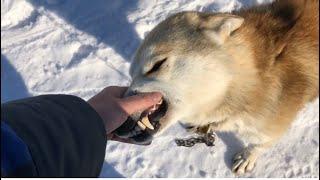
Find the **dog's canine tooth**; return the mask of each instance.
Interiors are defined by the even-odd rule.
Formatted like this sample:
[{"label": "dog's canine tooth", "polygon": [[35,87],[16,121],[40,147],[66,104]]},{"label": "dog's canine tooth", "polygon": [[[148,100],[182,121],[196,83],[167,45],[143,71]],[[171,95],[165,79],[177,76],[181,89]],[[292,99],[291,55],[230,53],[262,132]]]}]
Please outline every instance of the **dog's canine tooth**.
[{"label": "dog's canine tooth", "polygon": [[163,100],[162,98],[157,104],[160,105],[162,104]]},{"label": "dog's canine tooth", "polygon": [[141,121],[137,121],[138,126],[143,130],[147,129],[146,128],[146,124],[145,126]]},{"label": "dog's canine tooth", "polygon": [[155,111],[157,108],[155,104],[150,110],[151,111]]},{"label": "dog's canine tooth", "polygon": [[150,129],[154,130],[154,128],[152,124],[150,122],[148,117],[146,116],[144,117],[143,117],[141,121],[144,125]]}]

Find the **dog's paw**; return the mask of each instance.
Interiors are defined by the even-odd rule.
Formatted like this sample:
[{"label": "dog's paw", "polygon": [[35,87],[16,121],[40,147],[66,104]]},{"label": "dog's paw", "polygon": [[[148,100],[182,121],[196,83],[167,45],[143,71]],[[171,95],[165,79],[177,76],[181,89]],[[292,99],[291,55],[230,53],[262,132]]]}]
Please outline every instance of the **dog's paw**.
[{"label": "dog's paw", "polygon": [[197,127],[196,132],[196,133],[201,135],[205,135],[210,132],[211,132],[210,129],[211,131],[210,126],[211,125],[205,125],[207,126],[203,126]]},{"label": "dog's paw", "polygon": [[243,151],[236,154],[233,159],[232,171],[236,174],[240,175],[245,173],[248,172],[252,171],[253,167],[254,168],[257,157],[253,152],[251,149],[247,148],[243,150]]},{"label": "dog's paw", "polygon": [[209,125],[205,126],[198,127],[196,126],[191,126],[185,127],[186,131],[190,133],[195,133],[200,135],[204,135],[208,133],[209,131]]},{"label": "dog's paw", "polygon": [[195,126],[187,126],[189,127],[185,127],[185,130],[189,133],[196,133],[197,131],[197,127]]}]

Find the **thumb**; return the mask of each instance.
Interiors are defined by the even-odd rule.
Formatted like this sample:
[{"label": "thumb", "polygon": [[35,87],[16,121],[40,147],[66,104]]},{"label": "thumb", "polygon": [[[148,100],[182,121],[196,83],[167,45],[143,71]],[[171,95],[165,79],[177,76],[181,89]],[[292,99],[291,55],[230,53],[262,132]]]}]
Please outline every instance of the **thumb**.
[{"label": "thumb", "polygon": [[130,115],[136,112],[142,111],[152,106],[160,101],[162,97],[161,93],[157,92],[153,92],[149,93],[142,93],[137,95],[126,97],[122,99],[120,99],[120,105],[127,114]]}]

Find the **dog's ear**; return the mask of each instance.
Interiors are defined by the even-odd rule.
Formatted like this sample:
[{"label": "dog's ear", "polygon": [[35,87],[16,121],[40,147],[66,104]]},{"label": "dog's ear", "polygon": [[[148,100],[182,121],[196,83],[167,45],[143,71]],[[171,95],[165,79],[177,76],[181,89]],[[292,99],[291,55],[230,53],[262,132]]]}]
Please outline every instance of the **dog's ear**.
[{"label": "dog's ear", "polygon": [[213,15],[207,16],[202,18],[202,20],[200,24],[200,29],[202,29],[203,33],[218,44],[223,44],[232,33],[236,30],[243,24],[244,20],[242,17],[228,14],[220,14],[218,15]]}]

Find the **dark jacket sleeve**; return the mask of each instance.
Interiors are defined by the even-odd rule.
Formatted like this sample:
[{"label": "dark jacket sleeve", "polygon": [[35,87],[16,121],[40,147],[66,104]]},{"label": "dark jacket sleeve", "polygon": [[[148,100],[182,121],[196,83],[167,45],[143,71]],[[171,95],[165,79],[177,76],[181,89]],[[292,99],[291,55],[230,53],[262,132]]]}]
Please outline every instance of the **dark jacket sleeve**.
[{"label": "dark jacket sleeve", "polygon": [[38,176],[43,177],[98,177],[104,160],[106,141],[106,134],[103,122],[99,115],[95,111],[92,107],[83,100],[77,97],[68,95],[45,95],[9,102],[1,105],[1,120],[6,122],[27,145],[33,160]]}]

